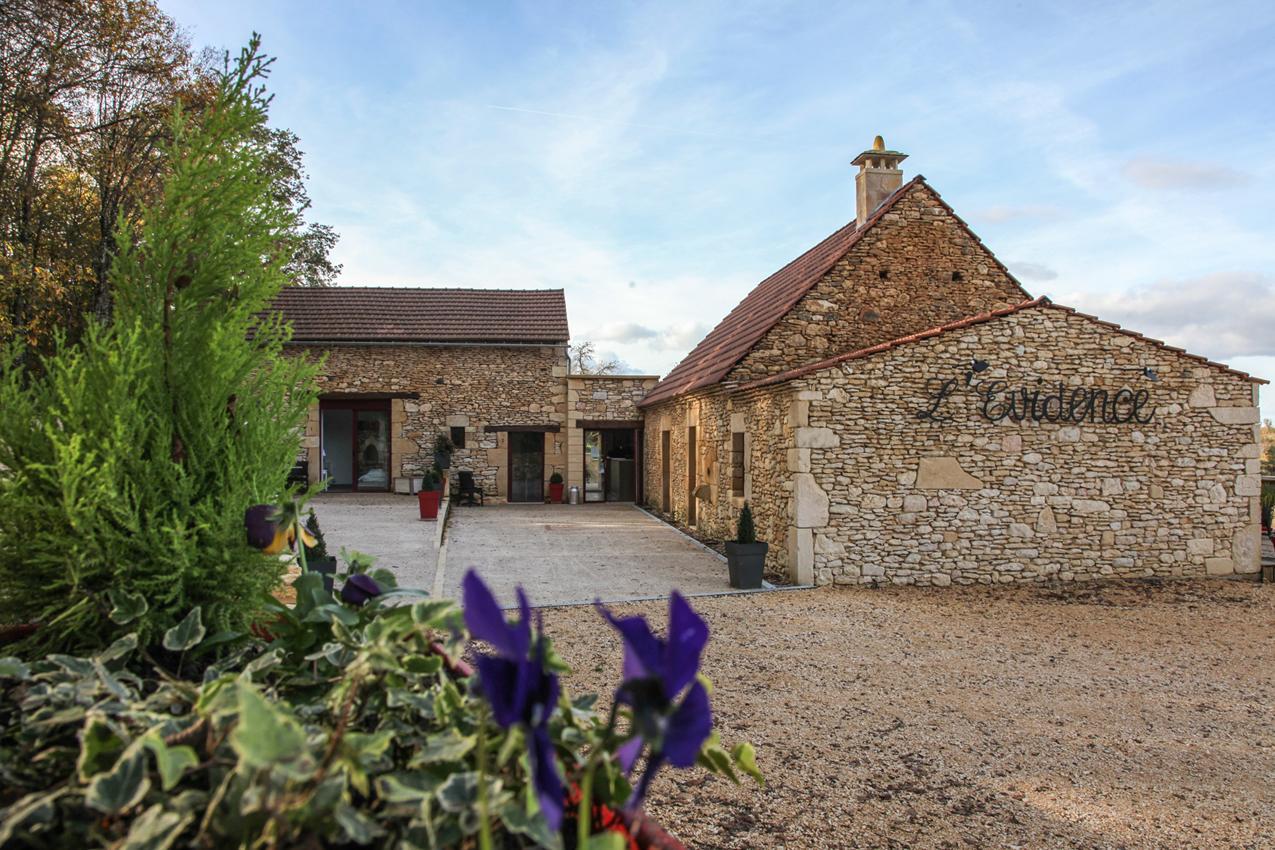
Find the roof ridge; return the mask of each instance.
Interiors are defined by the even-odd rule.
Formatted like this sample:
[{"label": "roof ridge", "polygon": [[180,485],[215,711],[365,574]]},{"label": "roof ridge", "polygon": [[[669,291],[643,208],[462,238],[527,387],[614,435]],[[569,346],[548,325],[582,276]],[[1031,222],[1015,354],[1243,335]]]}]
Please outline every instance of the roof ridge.
[{"label": "roof ridge", "polygon": [[463,287],[427,286],[407,286],[347,285],[340,284],[332,286],[286,286],[280,290],[280,294],[291,292],[303,292],[396,291],[408,291],[412,292],[427,291],[441,292],[524,293],[566,293],[564,288]]}]

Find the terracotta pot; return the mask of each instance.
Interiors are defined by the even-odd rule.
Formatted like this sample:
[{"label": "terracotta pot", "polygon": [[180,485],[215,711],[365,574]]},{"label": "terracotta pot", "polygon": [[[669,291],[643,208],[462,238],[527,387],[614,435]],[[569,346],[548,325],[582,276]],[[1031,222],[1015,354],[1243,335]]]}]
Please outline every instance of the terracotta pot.
[{"label": "terracotta pot", "polygon": [[420,517],[421,520],[433,520],[437,519],[440,504],[441,490],[427,489],[423,489],[418,494]]}]

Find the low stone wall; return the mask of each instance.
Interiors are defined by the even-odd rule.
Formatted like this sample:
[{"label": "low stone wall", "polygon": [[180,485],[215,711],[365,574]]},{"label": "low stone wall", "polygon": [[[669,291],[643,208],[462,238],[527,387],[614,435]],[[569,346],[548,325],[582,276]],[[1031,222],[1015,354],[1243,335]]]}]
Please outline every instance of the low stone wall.
[{"label": "low stone wall", "polygon": [[[801,426],[794,432],[794,449],[809,452],[808,471],[793,471],[793,526],[811,529],[815,581],[822,583],[894,582],[938,585],[1130,576],[1197,576],[1255,572],[1258,568],[1258,475],[1257,387],[1246,379],[1059,309],[1043,306],[826,369],[794,382]],[[1061,397],[1043,410],[1061,421],[1003,418],[1011,388]],[[935,400],[948,380],[955,381],[936,407]],[[1098,398],[1098,412],[1086,415],[1086,405]]]}]

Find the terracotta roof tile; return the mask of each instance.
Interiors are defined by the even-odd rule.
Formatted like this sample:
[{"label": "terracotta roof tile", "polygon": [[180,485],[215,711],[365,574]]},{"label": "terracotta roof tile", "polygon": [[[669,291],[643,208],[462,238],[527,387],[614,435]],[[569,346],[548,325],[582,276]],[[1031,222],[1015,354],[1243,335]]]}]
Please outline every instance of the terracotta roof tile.
[{"label": "terracotta roof tile", "polygon": [[288,287],[278,295],[273,305],[293,326],[293,342],[436,342],[563,344],[569,339],[564,290],[453,289],[447,288],[364,287]]},{"label": "terracotta roof tile", "polygon": [[983,313],[878,344],[814,362],[740,385],[737,389],[743,391],[783,383],[849,361],[864,358],[945,333],[984,323],[1031,308],[1039,307],[1063,311],[1106,327],[1116,332],[1141,340],[1168,351],[1256,383],[1266,384],[1265,380],[1167,344],[1161,341],[1124,328],[1119,325],[1053,302],[1044,295],[1009,307]]},{"label": "terracotta roof tile", "polygon": [[[856,243],[879,220],[914,186],[925,183],[924,176],[918,175],[898,189],[859,227],[852,221],[760,283],[641,401],[640,406],[645,406],[721,381],[729,372],[765,335]],[[982,242],[942,199],[937,199],[976,242]],[[1015,280],[999,261],[994,260],[1011,280]]]}]

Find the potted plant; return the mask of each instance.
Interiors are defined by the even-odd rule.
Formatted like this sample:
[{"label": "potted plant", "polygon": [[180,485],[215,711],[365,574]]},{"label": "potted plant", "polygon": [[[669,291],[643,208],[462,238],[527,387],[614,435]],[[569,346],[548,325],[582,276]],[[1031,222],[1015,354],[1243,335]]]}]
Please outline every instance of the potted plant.
[{"label": "potted plant", "polygon": [[331,593],[333,589],[333,577],[336,571],[337,559],[329,555],[326,549],[326,542],[315,513],[311,508],[304,526],[314,540],[314,545],[305,545],[306,559],[306,564],[309,570],[319,573],[322,577],[323,585],[325,593]]},{"label": "potted plant", "polygon": [[440,433],[436,439],[434,445],[434,455],[435,465],[441,470],[445,470],[451,467],[451,456],[455,449],[455,445],[447,434]]},{"label": "potted plant", "polygon": [[725,543],[728,566],[730,587],[741,589],[757,589],[761,587],[765,560],[768,550],[768,543],[756,541],[754,524],[750,506],[745,501],[738,520],[736,540]]},{"label": "potted plant", "polygon": [[436,467],[425,471],[423,478],[423,487],[418,493],[420,520],[432,520],[437,519],[441,498],[440,474]]},{"label": "potted plant", "polygon": [[549,489],[550,501],[555,504],[561,504],[563,501],[564,483],[564,479],[561,473],[555,471],[550,477],[549,482]]}]

